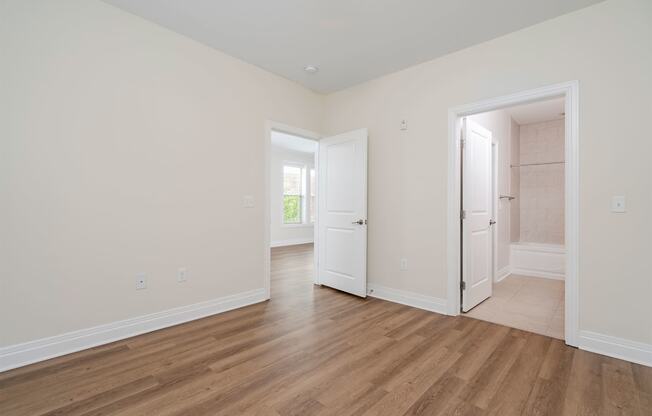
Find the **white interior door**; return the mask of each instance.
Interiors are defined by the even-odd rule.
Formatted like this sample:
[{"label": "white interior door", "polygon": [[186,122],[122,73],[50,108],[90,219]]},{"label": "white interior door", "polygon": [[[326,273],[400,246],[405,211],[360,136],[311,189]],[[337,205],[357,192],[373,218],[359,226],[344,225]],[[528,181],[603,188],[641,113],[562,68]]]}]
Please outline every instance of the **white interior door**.
[{"label": "white interior door", "polygon": [[366,298],[367,194],[367,129],[360,129],[331,137],[324,138],[319,141],[318,188],[319,209],[317,222],[319,247],[318,280],[320,284]]},{"label": "white interior door", "polygon": [[492,218],[492,133],[466,117],[463,121],[462,174],[462,207],[463,211],[462,226],[462,308],[465,313],[492,295],[493,248],[492,227],[494,222]]}]

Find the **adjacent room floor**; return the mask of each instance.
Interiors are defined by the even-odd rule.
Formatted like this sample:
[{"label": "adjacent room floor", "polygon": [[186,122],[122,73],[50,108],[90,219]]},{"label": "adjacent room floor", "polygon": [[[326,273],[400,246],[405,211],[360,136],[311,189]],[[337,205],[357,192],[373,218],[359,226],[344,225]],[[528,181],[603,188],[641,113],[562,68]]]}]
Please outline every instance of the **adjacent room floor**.
[{"label": "adjacent room floor", "polygon": [[466,315],[474,318],[496,323],[564,340],[564,281],[516,275],[511,275],[494,285],[492,297],[486,300],[471,310]]},{"label": "adjacent room floor", "polygon": [[312,245],[281,248],[272,250],[272,300],[0,374],[0,414],[4,416],[25,415],[194,415],[248,415],[271,416],[298,415],[438,415],[442,414],[495,415],[563,415],[652,414],[652,369],[568,347],[560,340],[463,316],[451,317],[376,299],[362,299],[330,289],[317,287],[312,284]]}]

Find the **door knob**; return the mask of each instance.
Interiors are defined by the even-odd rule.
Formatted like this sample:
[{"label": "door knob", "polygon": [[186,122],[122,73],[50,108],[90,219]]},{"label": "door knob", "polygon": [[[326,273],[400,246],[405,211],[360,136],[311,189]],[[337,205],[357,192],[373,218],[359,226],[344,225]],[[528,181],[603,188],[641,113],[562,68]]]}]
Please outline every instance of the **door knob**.
[{"label": "door knob", "polygon": [[490,219],[489,224],[491,226],[497,223],[496,222],[496,221],[492,219]]},{"label": "door knob", "polygon": [[366,224],[367,221],[362,219],[360,219],[351,223],[353,224],[362,225]]}]

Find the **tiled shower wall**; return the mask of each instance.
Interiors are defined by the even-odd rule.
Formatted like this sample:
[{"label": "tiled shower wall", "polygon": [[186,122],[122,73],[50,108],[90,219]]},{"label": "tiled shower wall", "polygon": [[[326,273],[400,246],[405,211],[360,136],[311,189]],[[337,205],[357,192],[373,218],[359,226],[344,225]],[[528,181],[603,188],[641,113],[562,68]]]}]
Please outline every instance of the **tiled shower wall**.
[{"label": "tiled shower wall", "polygon": [[564,119],[520,126],[519,160],[520,168],[511,168],[519,172],[519,183],[520,211],[519,225],[521,242],[530,242],[556,244],[564,244],[564,164],[560,163],[532,166],[521,166],[525,164],[537,163],[564,162]]}]

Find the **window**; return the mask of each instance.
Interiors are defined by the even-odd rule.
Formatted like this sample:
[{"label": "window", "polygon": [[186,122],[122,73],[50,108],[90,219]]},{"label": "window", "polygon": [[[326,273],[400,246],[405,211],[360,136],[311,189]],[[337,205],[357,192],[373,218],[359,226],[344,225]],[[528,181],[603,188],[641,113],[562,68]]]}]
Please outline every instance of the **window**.
[{"label": "window", "polygon": [[304,182],[304,168],[292,165],[283,165],[283,188],[284,192],[283,199],[283,222],[286,224],[299,224],[303,223],[303,210],[305,189]]},{"label": "window", "polygon": [[283,223],[287,225],[308,225],[315,222],[316,208],[316,174],[314,168],[304,164],[291,162],[286,162],[283,166]]}]

